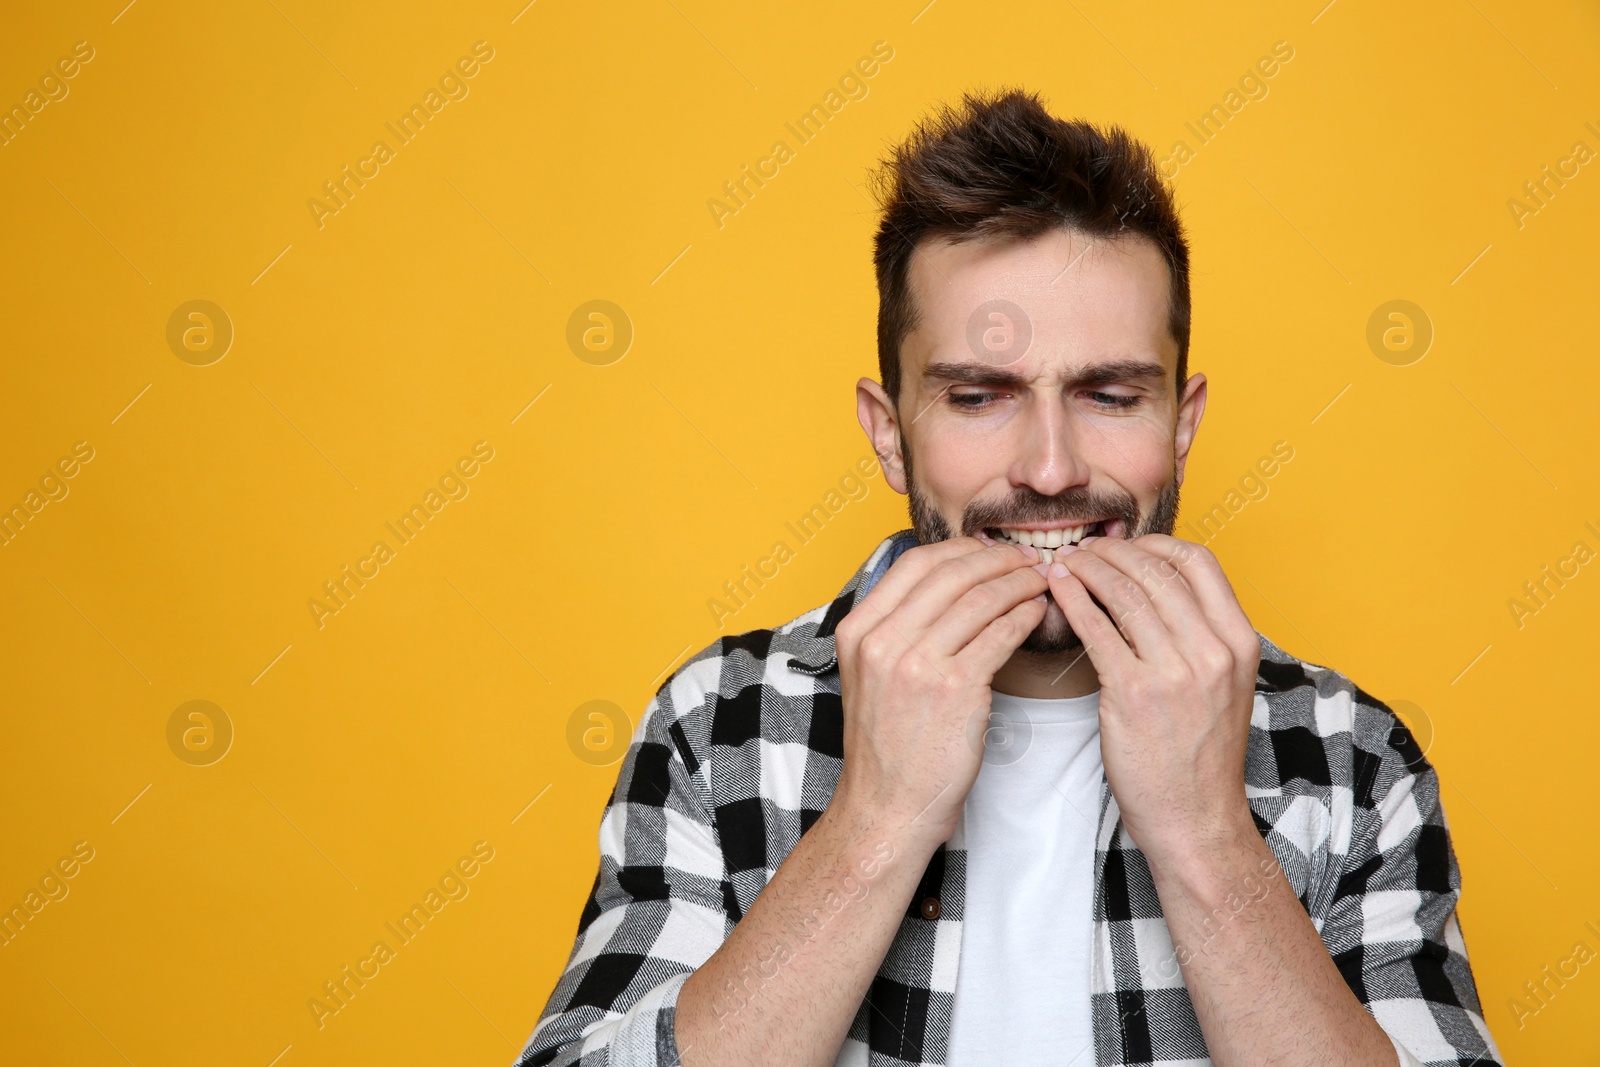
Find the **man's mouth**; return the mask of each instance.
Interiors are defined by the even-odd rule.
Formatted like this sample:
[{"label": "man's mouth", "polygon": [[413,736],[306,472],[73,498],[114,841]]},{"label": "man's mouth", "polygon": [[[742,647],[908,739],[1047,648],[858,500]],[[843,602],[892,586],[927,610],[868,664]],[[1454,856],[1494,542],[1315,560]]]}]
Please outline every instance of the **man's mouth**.
[{"label": "man's mouth", "polygon": [[994,539],[1014,544],[1031,546],[1039,551],[1041,562],[1053,563],[1055,550],[1067,544],[1076,544],[1086,536],[1107,536],[1115,533],[1118,523],[1114,520],[1101,519],[1066,526],[1056,525],[1048,529],[1004,526],[986,528],[984,532]]}]

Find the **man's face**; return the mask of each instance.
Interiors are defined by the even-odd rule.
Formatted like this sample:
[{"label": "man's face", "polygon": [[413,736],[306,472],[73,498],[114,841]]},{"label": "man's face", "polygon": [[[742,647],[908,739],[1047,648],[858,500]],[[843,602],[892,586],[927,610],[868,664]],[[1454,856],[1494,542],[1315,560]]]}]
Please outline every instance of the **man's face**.
[{"label": "man's face", "polygon": [[[1139,236],[1095,240],[1062,228],[1030,240],[924,241],[912,261],[909,280],[920,322],[902,344],[900,403],[892,405],[876,382],[864,378],[857,390],[861,418],[895,489],[909,494],[913,529],[922,544],[957,537],[1098,523],[1090,532],[1125,538],[1173,531],[1184,464],[1204,405],[1205,376],[1192,375],[1182,398],[1176,396],[1177,343],[1168,330],[1169,267],[1154,244]],[[1082,647],[1053,599],[1043,620],[1020,647],[1025,652],[1056,654]]]}]

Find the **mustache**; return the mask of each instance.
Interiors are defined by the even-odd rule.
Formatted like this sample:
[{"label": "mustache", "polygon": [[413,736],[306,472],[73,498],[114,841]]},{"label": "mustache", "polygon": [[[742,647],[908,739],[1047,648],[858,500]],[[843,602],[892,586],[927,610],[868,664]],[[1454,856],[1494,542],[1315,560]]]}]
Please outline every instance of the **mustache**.
[{"label": "mustache", "polygon": [[1139,518],[1138,503],[1131,497],[1113,497],[1094,494],[1074,493],[1052,498],[1031,491],[1004,504],[973,504],[967,508],[963,516],[963,528],[972,533],[999,526],[1026,526],[1031,523],[1043,523],[1084,519],[1122,519],[1127,529],[1132,529]]}]

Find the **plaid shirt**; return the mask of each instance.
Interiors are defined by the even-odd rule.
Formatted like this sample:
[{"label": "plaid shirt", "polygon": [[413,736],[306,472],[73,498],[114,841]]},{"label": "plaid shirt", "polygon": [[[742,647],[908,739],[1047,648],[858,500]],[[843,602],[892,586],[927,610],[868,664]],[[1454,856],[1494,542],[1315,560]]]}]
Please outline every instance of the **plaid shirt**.
[{"label": "plaid shirt", "polygon": [[[672,1022],[682,982],[718,949],[804,833],[827,808],[842,768],[842,703],[833,629],[916,538],[906,529],[882,541],[835,599],[781,626],[721,638],[686,661],[657,691],[636,728],[599,826],[600,868],[578,923],[575,948],[517,1065],[672,1066],[679,1063]],[[1351,989],[1395,1043],[1400,1064],[1498,1066],[1499,1054],[1483,1018],[1456,911],[1461,879],[1441,807],[1437,775],[1393,711],[1337,672],[1293,658],[1259,634],[1262,651],[1246,755],[1246,793],[1256,824]],[[1102,778],[1093,893],[1092,1011],[1097,1065],[1210,1064],[1146,859],[1124,832],[1115,798]],[[965,866],[962,829],[934,852],[836,1061],[878,1067],[945,1063],[961,940]]]}]

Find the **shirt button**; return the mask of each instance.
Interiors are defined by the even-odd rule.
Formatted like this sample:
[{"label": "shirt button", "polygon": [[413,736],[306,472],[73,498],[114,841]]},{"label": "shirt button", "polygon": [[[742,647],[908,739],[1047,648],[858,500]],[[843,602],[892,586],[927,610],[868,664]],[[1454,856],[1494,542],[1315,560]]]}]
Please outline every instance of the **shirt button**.
[{"label": "shirt button", "polygon": [[927,897],[920,903],[920,913],[925,919],[935,920],[940,917],[942,910],[940,899],[936,897]]}]

